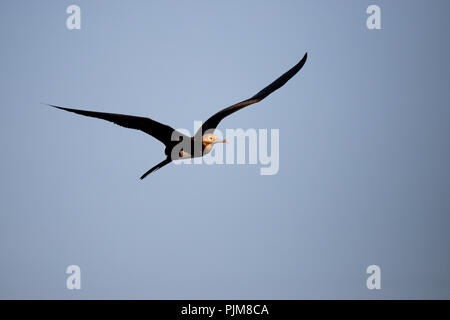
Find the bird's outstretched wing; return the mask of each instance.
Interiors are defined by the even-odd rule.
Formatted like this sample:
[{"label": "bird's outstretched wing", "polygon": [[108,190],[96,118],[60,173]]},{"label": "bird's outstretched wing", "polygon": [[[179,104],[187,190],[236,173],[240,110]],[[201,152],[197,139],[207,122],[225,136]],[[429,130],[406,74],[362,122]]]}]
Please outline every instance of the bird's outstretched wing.
[{"label": "bird's outstretched wing", "polygon": [[[85,116],[97,118],[109,121],[114,123],[123,127],[140,130],[152,136],[160,141],[167,146],[171,143],[172,135],[175,130],[169,126],[158,122],[149,118],[126,115],[120,114],[99,112],[82,110],[67,108],[49,104],[49,106],[70,112],[71,112]],[[179,137],[184,135],[177,131],[177,136]]]},{"label": "bird's outstretched wing", "polygon": [[305,63],[307,59],[307,53],[305,53],[304,57],[293,67],[269,85],[252,97],[246,100],[240,102],[224,109],[216,113],[203,123],[202,127],[197,131],[196,135],[202,135],[208,130],[215,129],[221,120],[233,113],[245,107],[258,102],[262,100],[275,91],[281,87],[289,80],[302,68]]}]

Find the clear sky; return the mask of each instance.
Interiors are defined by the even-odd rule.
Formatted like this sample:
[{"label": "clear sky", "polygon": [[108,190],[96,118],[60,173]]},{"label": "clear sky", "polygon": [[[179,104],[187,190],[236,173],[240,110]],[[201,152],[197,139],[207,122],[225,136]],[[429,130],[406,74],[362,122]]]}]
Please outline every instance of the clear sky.
[{"label": "clear sky", "polygon": [[[9,1],[0,1],[0,111],[1,180],[0,189],[0,298],[119,298],[156,299],[186,298],[286,299],[311,298],[450,298],[450,165],[449,44],[448,1],[90,1]],[[300,60],[308,51],[308,62],[296,77],[261,103],[235,113],[220,124],[219,129],[253,128],[280,129],[280,169],[277,175],[260,176],[260,165],[169,165],[140,182],[139,176],[163,158],[163,145],[144,133],[45,107],[41,102],[150,117],[174,127],[192,129],[194,120],[204,120],[221,108],[251,96]],[[79,264],[82,274],[82,290],[66,290],[66,266]],[[366,9],[370,3],[380,5],[382,30],[368,30]],[[366,289],[366,267],[375,264],[381,267],[381,290]],[[81,30],[66,29],[67,7],[73,3],[81,7]]]}]

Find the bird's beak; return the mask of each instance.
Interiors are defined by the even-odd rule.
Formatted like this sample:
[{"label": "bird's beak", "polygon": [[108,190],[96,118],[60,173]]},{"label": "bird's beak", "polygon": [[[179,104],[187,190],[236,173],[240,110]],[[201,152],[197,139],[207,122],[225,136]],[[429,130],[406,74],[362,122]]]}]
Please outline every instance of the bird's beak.
[{"label": "bird's beak", "polygon": [[214,141],[216,142],[214,143],[227,143],[228,142],[227,139],[219,139]]}]

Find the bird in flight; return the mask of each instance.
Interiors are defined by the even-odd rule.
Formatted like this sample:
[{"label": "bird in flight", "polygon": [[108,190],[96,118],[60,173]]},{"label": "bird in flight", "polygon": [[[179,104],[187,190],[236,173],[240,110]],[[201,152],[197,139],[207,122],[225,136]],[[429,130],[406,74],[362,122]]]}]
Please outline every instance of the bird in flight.
[{"label": "bird in flight", "polygon": [[85,116],[97,118],[109,121],[126,128],[135,129],[140,130],[154,137],[165,145],[165,152],[166,158],[143,174],[140,179],[144,179],[148,175],[175,160],[188,158],[201,157],[209,153],[212,149],[214,144],[227,142],[228,141],[218,139],[213,133],[222,119],[243,108],[262,100],[281,87],[297,73],[303,66],[307,59],[307,52],[304,57],[294,66],[266,87],[250,98],[240,102],[221,110],[206,120],[198,130],[193,137],[189,137],[167,125],[161,123],[149,118],[136,116],[74,109],[49,104],[49,106],[70,112]]}]

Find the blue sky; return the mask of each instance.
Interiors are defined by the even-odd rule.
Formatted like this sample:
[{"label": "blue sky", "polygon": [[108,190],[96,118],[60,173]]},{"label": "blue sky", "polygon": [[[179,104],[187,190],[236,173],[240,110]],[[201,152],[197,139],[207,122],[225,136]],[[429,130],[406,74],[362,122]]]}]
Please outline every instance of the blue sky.
[{"label": "blue sky", "polygon": [[[90,1],[1,1],[0,38],[2,44],[0,142],[2,148],[0,220],[0,298],[121,298],[154,299],[191,298],[280,299],[319,298],[449,298],[450,156],[448,142],[450,123],[447,1],[322,1]],[[147,116],[172,126],[192,130],[193,120],[205,120],[216,111],[253,95],[301,59],[306,51],[309,59],[298,75],[267,99],[224,120],[218,129],[255,128],[280,129],[280,171],[274,176],[260,176],[259,165],[169,165],[140,182],[139,176],[163,158],[163,145],[143,133],[48,108],[42,102],[95,110]],[[370,3],[381,6],[382,31],[366,29],[366,8]],[[382,290],[366,289],[366,267],[373,264],[382,267]],[[65,269],[72,264],[81,266],[82,290],[67,290]],[[66,29],[66,8],[73,3],[81,6],[81,30]]]}]

